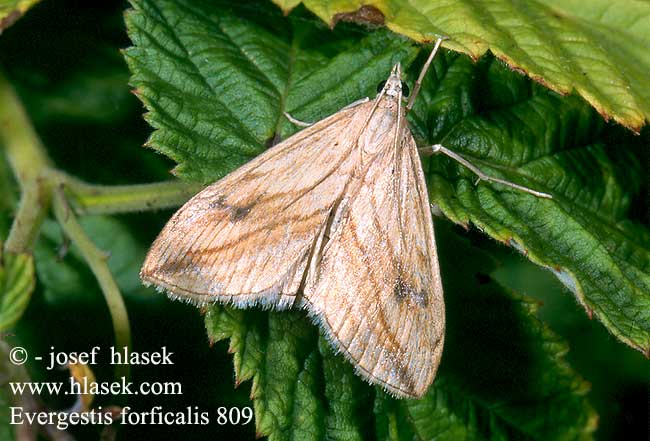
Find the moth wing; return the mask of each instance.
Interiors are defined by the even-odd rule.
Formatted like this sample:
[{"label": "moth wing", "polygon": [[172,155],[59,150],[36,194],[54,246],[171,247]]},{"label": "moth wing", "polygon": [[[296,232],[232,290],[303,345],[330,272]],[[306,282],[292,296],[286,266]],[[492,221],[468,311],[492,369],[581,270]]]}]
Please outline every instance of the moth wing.
[{"label": "moth wing", "polygon": [[201,191],[176,212],[158,236],[147,255],[140,274],[144,282],[159,286],[171,294],[199,304],[216,301],[229,302],[239,306],[258,303],[279,308],[288,307],[293,303],[315,243],[324,226],[335,201],[340,197],[355,160],[354,135],[350,128],[366,117],[369,107],[364,105],[342,110],[287,139],[245,165]]},{"label": "moth wing", "polygon": [[[412,136],[408,133],[395,168],[394,148],[387,148],[371,163],[355,189],[349,192],[349,200],[344,199],[336,214],[329,241],[324,245],[320,262],[313,262],[305,288],[303,303],[312,315],[320,322],[333,345],[352,361],[361,376],[400,397],[418,397],[424,394],[433,380],[441,357],[444,335],[444,305],[428,196],[422,168]],[[400,171],[397,186],[391,170]]]}]

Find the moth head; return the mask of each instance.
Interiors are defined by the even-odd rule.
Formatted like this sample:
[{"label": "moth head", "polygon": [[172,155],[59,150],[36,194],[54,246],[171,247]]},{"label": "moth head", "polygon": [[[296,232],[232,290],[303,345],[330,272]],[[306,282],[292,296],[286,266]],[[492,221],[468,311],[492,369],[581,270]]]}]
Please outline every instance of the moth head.
[{"label": "moth head", "polygon": [[388,79],[379,83],[377,90],[378,93],[382,93],[387,96],[398,100],[400,96],[405,97],[409,96],[409,89],[406,83],[401,80],[401,66],[398,62],[393,68]]}]

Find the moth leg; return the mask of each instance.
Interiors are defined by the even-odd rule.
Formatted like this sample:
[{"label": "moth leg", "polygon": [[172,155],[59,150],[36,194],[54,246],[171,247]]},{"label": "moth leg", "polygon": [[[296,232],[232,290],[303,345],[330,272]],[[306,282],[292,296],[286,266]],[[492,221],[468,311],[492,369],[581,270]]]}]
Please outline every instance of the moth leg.
[{"label": "moth leg", "polygon": [[482,180],[488,182],[493,182],[508,186],[533,195],[544,198],[552,199],[552,195],[547,193],[541,192],[504,180],[487,175],[478,168],[458,154],[450,150],[439,144],[435,144],[427,148],[419,149],[421,151],[428,152],[434,154],[441,153],[456,161],[477,175],[478,178],[475,184],[477,184]]},{"label": "moth leg", "polygon": [[438,38],[435,43],[433,48],[418,77],[414,85],[413,91],[410,97],[405,109],[405,113],[408,113],[411,109],[419,92],[424,77],[428,70],[430,65],[438,50],[440,46],[443,41],[450,38],[446,36]]},{"label": "moth leg", "polygon": [[296,119],[286,112],[283,112],[284,116],[292,123],[298,126],[305,127],[309,127],[313,125],[315,123],[309,123]]}]

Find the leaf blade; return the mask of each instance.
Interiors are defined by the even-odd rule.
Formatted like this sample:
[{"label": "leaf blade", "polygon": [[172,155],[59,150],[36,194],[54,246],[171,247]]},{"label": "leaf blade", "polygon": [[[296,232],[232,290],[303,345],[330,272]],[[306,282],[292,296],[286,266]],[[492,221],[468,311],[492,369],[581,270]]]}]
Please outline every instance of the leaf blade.
[{"label": "leaf blade", "polygon": [[19,254],[7,252],[2,257],[0,264],[0,332],[7,331],[13,328],[20,318],[27,307],[35,286],[35,274],[33,257],[27,253],[19,253]]},{"label": "leaf blade", "polygon": [[[650,316],[648,312],[650,273],[650,244],[647,230],[640,223],[626,220],[634,201],[633,195],[640,190],[644,173],[637,158],[643,143],[632,137],[604,126],[600,118],[579,100],[572,98],[561,99],[542,90],[521,89],[511,103],[482,114],[480,106],[489,107],[490,103],[476,103],[477,113],[451,123],[434,141],[443,143],[488,173],[553,195],[553,200],[544,200],[489,183],[474,187],[475,176],[459,165],[443,158],[431,158],[429,174],[430,196],[450,219],[463,224],[472,223],[495,239],[515,247],[533,261],[553,271],[573,293],[591,316],[592,312],[616,337],[643,353],[650,351]],[[511,74],[492,70],[492,83],[507,81]],[[445,87],[433,82],[427,87],[436,88]],[[629,151],[619,151],[622,143]]]},{"label": "leaf blade", "polygon": [[[650,69],[650,53],[634,51],[632,42],[647,42],[650,37],[649,26],[644,26],[650,17],[650,6],[643,2],[631,2],[623,7],[599,0],[587,2],[559,1],[529,2],[524,6],[505,0],[479,3],[463,0],[453,0],[432,4],[428,2],[376,1],[357,2],[351,1],[326,2],[322,0],[304,0],[302,4],[327,23],[336,24],[337,14],[353,12],[363,6],[373,6],[384,15],[386,27],[420,42],[430,42],[440,34],[452,37],[444,46],[478,59],[488,50],[517,70],[523,71],[536,81],[561,94],[568,94],[575,90],[604,116],[638,132],[650,116],[650,97],[646,72]],[[292,2],[275,1],[286,10],[296,5]]]}]

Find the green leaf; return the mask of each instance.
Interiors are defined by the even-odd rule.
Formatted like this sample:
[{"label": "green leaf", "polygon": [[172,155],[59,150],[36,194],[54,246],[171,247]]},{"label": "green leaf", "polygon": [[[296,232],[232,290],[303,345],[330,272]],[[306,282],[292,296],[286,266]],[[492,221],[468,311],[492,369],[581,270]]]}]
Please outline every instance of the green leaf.
[{"label": "green leaf", "polygon": [[[482,271],[492,272],[495,268],[477,249],[464,241],[460,241],[443,225],[437,224],[437,238],[444,281],[448,328],[445,337],[446,348],[439,377],[441,383],[435,383],[435,398],[428,402],[410,402],[409,409],[421,439],[431,439],[433,434],[446,428],[463,436],[450,435],[449,439],[477,438],[500,439],[518,439],[523,436],[535,439],[589,439],[597,423],[597,417],[583,396],[590,386],[577,376],[563,358],[568,349],[565,343],[536,318],[538,306],[526,297],[507,292]],[[456,415],[463,415],[470,419],[470,425],[461,418],[460,423],[450,424],[444,417],[436,426],[430,416],[448,412],[445,406],[439,407],[439,401],[446,402]],[[487,403],[490,410],[488,420],[480,415]],[[466,394],[472,398],[461,401],[456,398]]]},{"label": "green leaf", "polygon": [[[540,88],[531,88],[493,61],[486,60],[473,70],[465,58],[445,54],[436,61],[435,74],[429,78],[414,120],[414,131],[430,141],[439,142],[461,154],[486,173],[553,194],[553,200],[545,200],[496,185],[474,185],[476,177],[462,166],[445,158],[432,159],[428,173],[430,196],[448,218],[463,224],[472,223],[491,236],[520,250],[531,260],[552,270],[575,295],[590,316],[595,315],[619,339],[646,354],[650,352],[650,234],[646,227],[627,218],[632,204],[645,178],[639,159],[644,143],[614,127],[606,127],[598,116],[576,98],[561,98]],[[483,85],[486,94],[464,102],[462,97],[471,94],[478,81]],[[436,120],[427,134],[422,121]]]},{"label": "green leaf", "polygon": [[[650,3],[641,1],[615,2],[604,0],[549,0],[521,3],[505,0],[486,2],[459,0],[432,3],[400,0],[303,0],[302,4],[333,27],[341,19],[368,22],[368,9],[374,10],[372,22],[383,22],[389,29],[421,42],[430,42],[441,34],[452,38],[443,45],[477,59],[489,50],[517,70],[524,72],[533,79],[561,94],[568,94],[575,90],[606,118],[611,118],[637,132],[650,117],[650,81],[647,74],[650,69]],[[287,13],[300,2],[292,0],[273,0]]]},{"label": "green leaf", "polygon": [[16,322],[20,319],[28,304],[35,285],[34,263],[31,255],[26,253],[16,254],[8,252],[1,256],[0,265],[0,332],[6,331],[12,329]]},{"label": "green leaf", "polygon": [[[313,41],[323,40],[324,28],[296,20],[293,40],[287,31],[290,21],[282,20],[272,6],[263,4],[260,10],[234,4],[205,4],[182,1],[132,2],[135,10],[127,13],[127,27],[135,46],[126,51],[127,62],[133,73],[132,84],[149,110],[146,119],[156,130],[147,143],[178,162],[175,172],[183,177],[208,183],[256,156],[279,134],[287,134],[287,124],[282,112],[289,111],[297,118],[316,120],[334,112],[358,98],[375,92],[376,87],[396,61],[411,58],[417,50],[386,32],[374,33],[332,59],[312,47]],[[277,19],[262,21],[255,17],[274,17]]]},{"label": "green leaf", "polygon": [[41,0],[0,0],[0,34],[19,19],[27,10],[40,1]]},{"label": "green leaf", "polygon": [[525,439],[562,440],[589,439],[596,425],[596,416],[584,396],[589,386],[575,374],[562,358],[567,346],[535,318],[536,306],[524,298],[506,292],[488,277],[476,271],[492,266],[481,254],[461,240],[445,225],[438,225],[439,245],[446,292],[448,325],[443,363],[433,386],[422,400],[394,400],[377,388],[370,387],[354,374],[351,365],[333,351],[301,312],[282,312],[242,311],[219,306],[209,309],[206,318],[208,333],[213,341],[230,338],[230,350],[234,355],[236,383],[253,378],[252,396],[256,414],[256,431],[272,440],[309,439],[330,439],[361,440],[375,437],[381,440],[424,439],[454,440],[463,439]]}]

